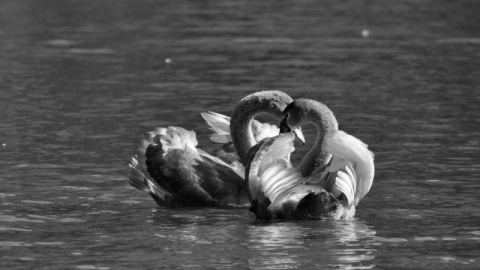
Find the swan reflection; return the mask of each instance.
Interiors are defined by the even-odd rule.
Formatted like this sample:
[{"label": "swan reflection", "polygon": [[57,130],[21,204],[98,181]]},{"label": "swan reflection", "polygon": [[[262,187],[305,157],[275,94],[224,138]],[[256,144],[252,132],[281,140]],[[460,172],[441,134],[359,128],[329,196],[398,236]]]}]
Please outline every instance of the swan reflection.
[{"label": "swan reflection", "polygon": [[373,260],[377,251],[374,242],[375,230],[358,220],[344,220],[342,221],[291,222],[267,223],[257,223],[247,228],[248,244],[251,254],[255,254],[249,261],[249,265],[253,268],[269,269],[317,267],[328,266],[340,269],[370,269],[374,267]]},{"label": "swan reflection", "polygon": [[374,242],[374,238],[377,232],[361,221],[355,220],[346,220],[342,222],[335,222],[331,233],[336,236],[338,243],[342,244],[342,245],[331,251],[336,254],[336,259],[339,263],[335,265],[341,269],[370,269],[374,267],[373,260],[375,258],[376,248]]}]

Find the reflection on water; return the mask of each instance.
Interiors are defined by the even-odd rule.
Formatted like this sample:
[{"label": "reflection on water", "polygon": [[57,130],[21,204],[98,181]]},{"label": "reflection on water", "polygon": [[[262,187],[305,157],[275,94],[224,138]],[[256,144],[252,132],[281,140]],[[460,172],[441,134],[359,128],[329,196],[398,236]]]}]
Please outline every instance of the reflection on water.
[{"label": "reflection on water", "polygon": [[287,222],[263,224],[256,224],[247,229],[249,248],[253,253],[259,256],[248,261],[250,266],[260,266],[265,269],[294,268],[299,268],[322,264],[341,269],[370,269],[375,266],[372,261],[375,257],[376,250],[374,241],[375,231],[356,220],[336,222],[314,222],[310,223],[294,222]]},{"label": "reflection on water", "polygon": [[[342,223],[335,223],[336,225],[332,234],[338,237],[338,241],[342,244],[335,253],[339,255],[336,259],[343,264],[342,265],[341,269],[372,269],[375,265],[372,261],[375,257],[376,250],[375,246],[378,246],[378,243],[374,242],[375,231],[359,221],[346,221]],[[358,243],[370,243],[362,248]]]},{"label": "reflection on water", "polygon": [[160,247],[161,252],[176,253],[175,258],[165,259],[168,263],[172,261],[179,260],[192,267],[200,267],[207,262],[211,267],[228,268],[237,265],[247,266],[251,269],[289,269],[294,268],[305,269],[322,265],[342,269],[369,269],[375,266],[375,257],[380,242],[376,241],[375,230],[359,220],[338,221],[278,222],[269,223],[253,221],[251,215],[241,210],[195,209],[169,209],[157,208],[150,212],[147,222],[151,227],[148,234],[151,234],[153,249]]},{"label": "reflection on water", "polygon": [[[302,238],[302,228],[291,223],[278,224],[272,224],[252,226],[248,228],[247,233],[249,241],[248,242],[249,248],[253,254],[259,255],[249,259],[249,266],[253,267],[260,265],[266,269],[295,268],[301,264],[298,253],[305,252],[306,247]],[[289,252],[292,250],[296,250],[296,252]]]},{"label": "reflection on water", "polygon": [[[91,1],[25,0],[3,2],[0,12],[0,244],[2,269],[55,268],[95,269],[270,269],[275,268],[330,269],[477,269],[479,264],[480,223],[479,200],[480,157],[479,32],[478,1],[415,0],[397,1],[314,1],[181,1]],[[238,100],[247,94],[260,89],[286,90],[293,98],[308,97],[323,101],[334,111],[342,129],[368,143],[376,158],[376,179],[370,192],[358,207],[355,221],[257,223],[247,211],[212,209],[164,209],[156,206],[152,199],[127,184],[126,165],[141,135],[155,126],[177,125],[195,130],[201,147],[210,152],[207,130],[198,112],[209,110],[229,114]],[[306,139],[313,142],[314,130],[305,128]],[[307,143],[294,158],[299,159],[311,145]]]}]

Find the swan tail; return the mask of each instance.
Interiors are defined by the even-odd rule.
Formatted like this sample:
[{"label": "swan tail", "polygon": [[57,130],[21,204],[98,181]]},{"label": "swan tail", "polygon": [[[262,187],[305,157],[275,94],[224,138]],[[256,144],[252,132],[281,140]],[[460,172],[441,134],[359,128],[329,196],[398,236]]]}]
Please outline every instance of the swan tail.
[{"label": "swan tail", "polygon": [[324,138],[322,146],[323,150],[333,154],[332,162],[328,170],[333,171],[338,171],[337,176],[338,181],[337,188],[346,192],[345,195],[348,199],[350,204],[352,203],[356,205],[369,191],[373,182],[375,170],[373,153],[369,150],[367,145],[358,139],[344,132],[339,130]]},{"label": "swan tail", "polygon": [[210,112],[202,112],[201,115],[210,127],[210,128],[214,133],[210,136],[210,140],[217,143],[227,143],[232,141],[230,133],[230,117],[224,115],[208,111]]}]

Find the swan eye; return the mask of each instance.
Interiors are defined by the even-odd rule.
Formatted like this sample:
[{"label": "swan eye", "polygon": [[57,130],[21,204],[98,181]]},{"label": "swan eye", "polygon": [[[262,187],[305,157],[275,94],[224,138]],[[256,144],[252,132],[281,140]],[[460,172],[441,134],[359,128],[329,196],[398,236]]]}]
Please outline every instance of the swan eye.
[{"label": "swan eye", "polygon": [[290,113],[286,113],[285,115],[285,119],[288,119],[290,115],[288,114]]}]

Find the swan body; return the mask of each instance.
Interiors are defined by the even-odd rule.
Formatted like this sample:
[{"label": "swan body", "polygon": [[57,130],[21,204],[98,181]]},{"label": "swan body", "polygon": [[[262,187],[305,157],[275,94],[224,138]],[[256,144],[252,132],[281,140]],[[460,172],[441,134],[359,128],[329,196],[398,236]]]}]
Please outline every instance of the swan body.
[{"label": "swan body", "polygon": [[290,155],[294,150],[293,143],[296,136],[292,133],[286,133],[278,136],[266,139],[251,149],[249,161],[247,165],[247,172],[245,178],[247,182],[251,204],[250,210],[254,213],[257,219],[317,219],[338,218],[341,206],[333,195],[320,186],[307,184],[306,179],[294,168],[290,162]]},{"label": "swan body", "polygon": [[355,213],[355,207],[359,202],[369,191],[373,182],[374,170],[373,153],[368,150],[367,145],[356,138],[338,129],[338,124],[332,112],[323,104],[316,101],[304,99],[298,99],[288,105],[284,112],[284,117],[280,125],[281,131],[286,132],[306,124],[310,123],[317,127],[318,134],[317,141],[309,152],[295,169],[290,162],[290,154],[294,151],[293,142],[295,136],[291,133],[282,134],[276,137],[268,138],[251,149],[247,166],[246,178],[252,210],[258,219],[336,219],[353,217]]},{"label": "swan body", "polygon": [[237,105],[230,120],[227,116],[214,113],[201,113],[214,132],[210,138],[215,142],[227,144],[221,147],[230,150],[219,157],[211,155],[197,147],[198,143],[194,132],[178,127],[157,128],[153,131],[147,132],[139,144],[136,154],[131,160],[128,174],[131,185],[149,193],[159,205],[170,207],[197,207],[201,206],[216,207],[248,207],[249,202],[246,184],[244,180],[244,167],[247,151],[261,139],[267,136],[273,136],[278,134],[278,130],[269,125],[259,123],[254,117],[262,113],[270,114],[276,118],[280,118],[285,107],[293,101],[287,94],[279,91],[262,91],[250,95],[242,99]]}]

